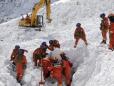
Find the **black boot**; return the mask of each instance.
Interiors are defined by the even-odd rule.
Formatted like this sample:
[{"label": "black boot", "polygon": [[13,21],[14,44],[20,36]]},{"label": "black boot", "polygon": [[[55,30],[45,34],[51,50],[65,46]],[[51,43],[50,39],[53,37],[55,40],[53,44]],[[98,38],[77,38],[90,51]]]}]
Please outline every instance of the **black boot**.
[{"label": "black boot", "polygon": [[20,83],[21,86],[22,86],[22,80],[18,80],[20,79],[17,77],[16,78],[17,82]]},{"label": "black boot", "polygon": [[106,44],[106,40],[105,39],[103,43]]},{"label": "black boot", "polygon": [[100,43],[102,44],[106,44],[106,40],[104,40]]},{"label": "black boot", "polygon": [[114,48],[110,48],[108,49],[114,51]]}]

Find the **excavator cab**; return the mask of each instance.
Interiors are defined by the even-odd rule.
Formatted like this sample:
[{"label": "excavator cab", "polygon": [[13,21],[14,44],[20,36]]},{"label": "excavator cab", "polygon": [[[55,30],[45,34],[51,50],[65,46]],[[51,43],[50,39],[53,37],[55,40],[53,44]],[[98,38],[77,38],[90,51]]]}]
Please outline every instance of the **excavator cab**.
[{"label": "excavator cab", "polygon": [[36,20],[34,24],[35,25],[31,25],[31,21],[30,16],[27,16],[25,19],[22,15],[22,18],[20,22],[19,21],[19,26],[30,27],[35,27],[42,28],[44,26],[43,15],[38,15],[36,16]]}]

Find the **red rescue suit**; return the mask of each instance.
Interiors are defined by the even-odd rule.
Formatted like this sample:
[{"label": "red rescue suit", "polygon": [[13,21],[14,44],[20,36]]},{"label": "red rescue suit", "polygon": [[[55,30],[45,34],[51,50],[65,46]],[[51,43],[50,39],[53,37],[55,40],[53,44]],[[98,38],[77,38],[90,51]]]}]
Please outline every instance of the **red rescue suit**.
[{"label": "red rescue suit", "polygon": [[18,55],[15,60],[16,62],[16,68],[17,78],[18,80],[22,80],[23,74],[24,74],[25,66],[27,63],[26,57],[27,56],[23,55],[19,57],[19,55]]},{"label": "red rescue suit", "polygon": [[61,65],[59,66],[53,67],[49,67],[49,70],[51,71],[50,75],[52,79],[53,78],[57,80],[58,82],[58,86],[62,86],[62,66]]},{"label": "red rescue suit", "polygon": [[62,60],[63,68],[65,78],[66,84],[67,86],[71,86],[72,78],[72,73],[71,75],[72,67],[72,63],[70,61],[66,60]]},{"label": "red rescue suit", "polygon": [[107,37],[107,33],[109,28],[109,21],[107,17],[103,17],[105,18],[101,21],[100,31],[101,30],[103,40],[106,41]]},{"label": "red rescue suit", "polygon": [[39,61],[39,65],[42,65],[43,69],[43,73],[44,79],[48,78],[50,75],[50,69],[49,71],[48,67],[52,67],[52,65],[49,59],[43,59]]},{"label": "red rescue suit", "polygon": [[46,55],[46,50],[44,50],[41,48],[37,48],[33,53],[33,57],[34,65],[37,66],[37,61],[40,59],[45,57]]},{"label": "red rescue suit", "polygon": [[110,36],[109,39],[110,37],[109,46],[110,49],[114,49],[114,23],[111,23],[109,29],[109,33]]}]

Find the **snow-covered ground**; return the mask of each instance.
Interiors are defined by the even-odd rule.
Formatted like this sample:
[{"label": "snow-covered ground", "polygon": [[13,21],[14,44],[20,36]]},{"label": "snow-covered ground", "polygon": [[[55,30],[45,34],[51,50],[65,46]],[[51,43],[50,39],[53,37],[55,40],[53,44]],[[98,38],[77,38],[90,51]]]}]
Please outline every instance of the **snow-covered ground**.
[{"label": "snow-covered ground", "polygon": [[[99,28],[100,19],[99,18],[99,14],[103,12],[108,13],[109,13],[114,10],[113,8],[114,0],[85,0],[61,0],[59,1],[54,3],[52,7],[52,18],[53,20],[51,24],[46,23],[44,30],[40,32],[36,31],[32,28],[23,28],[18,26],[18,24],[19,18],[11,20],[11,21],[1,24],[0,27],[1,31],[0,32],[0,86],[20,86],[16,81],[14,77],[11,75],[7,69],[8,63],[6,62],[10,59],[10,55],[15,45],[18,44],[23,48],[28,50],[30,52],[26,53],[28,63],[24,78],[23,78],[26,83],[24,86],[38,86],[38,82],[40,81],[40,71],[39,69],[35,69],[33,68],[32,55],[33,51],[38,47],[39,47],[40,43],[44,41],[48,42],[51,39],[57,39],[60,41],[61,45],[61,49],[66,52],[70,59],[72,61],[76,72],[73,77],[73,81],[72,86],[114,86],[114,76],[113,69],[114,71],[113,60],[114,52],[112,52],[108,49],[108,45],[106,45],[100,46],[99,44],[101,40],[101,34]],[[79,22],[83,24],[82,25],[85,29],[87,35],[87,39],[89,44],[87,47],[84,45],[83,41],[80,41],[78,46],[76,47],[78,48],[73,48],[74,42],[73,35],[75,28],[75,24]],[[53,85],[51,86],[55,86],[57,85]],[[52,85],[47,85],[50,86]]]}]

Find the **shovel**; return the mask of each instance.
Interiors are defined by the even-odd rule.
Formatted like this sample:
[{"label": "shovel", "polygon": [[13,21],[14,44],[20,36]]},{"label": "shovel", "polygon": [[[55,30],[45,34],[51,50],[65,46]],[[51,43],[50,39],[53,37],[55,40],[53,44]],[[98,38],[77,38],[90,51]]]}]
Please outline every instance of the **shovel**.
[{"label": "shovel", "polygon": [[41,81],[39,82],[39,86],[45,86],[45,81],[43,79],[43,69],[42,62],[42,58],[41,60]]}]

